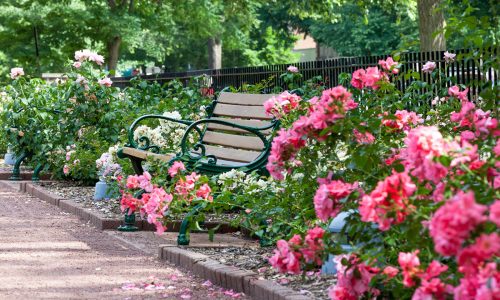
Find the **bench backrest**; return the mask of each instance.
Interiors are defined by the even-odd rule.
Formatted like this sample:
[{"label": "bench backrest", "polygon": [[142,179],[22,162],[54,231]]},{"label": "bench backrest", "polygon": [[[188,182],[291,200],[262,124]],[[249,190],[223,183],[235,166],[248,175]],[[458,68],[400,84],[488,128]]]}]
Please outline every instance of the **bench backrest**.
[{"label": "bench backrest", "polygon": [[[243,129],[215,123],[208,123],[202,138],[202,143],[205,147],[206,155],[214,155],[217,159],[217,167],[232,168],[248,165],[250,163],[256,163],[262,167],[267,161],[267,153],[269,150],[269,139],[276,126],[258,131],[267,137],[268,145],[260,138],[256,134]],[[216,102],[210,119],[226,121],[240,125],[259,128],[265,127],[275,123],[270,116],[267,116],[263,105],[265,101],[276,95],[273,94],[243,94],[237,93],[221,92]]]}]

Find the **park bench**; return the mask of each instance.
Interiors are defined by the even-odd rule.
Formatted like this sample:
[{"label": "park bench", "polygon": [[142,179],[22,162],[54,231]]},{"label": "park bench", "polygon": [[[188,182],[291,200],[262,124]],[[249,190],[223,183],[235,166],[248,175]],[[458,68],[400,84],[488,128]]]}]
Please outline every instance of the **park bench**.
[{"label": "park bench", "polygon": [[[263,103],[274,95],[270,94],[246,94],[226,92],[222,91],[207,109],[208,117],[197,121],[177,120],[161,115],[146,115],[139,118],[130,126],[128,133],[129,143],[118,152],[119,158],[129,158],[137,175],[143,173],[142,162],[150,157],[170,164],[178,160],[182,160],[190,166],[193,166],[198,173],[214,175],[237,169],[249,173],[255,171],[267,174],[266,165],[271,146],[272,137],[279,125],[279,122],[266,114]],[[160,147],[152,144],[147,137],[139,137],[138,141],[134,140],[134,133],[140,123],[149,119],[159,119],[178,123],[187,126],[182,139],[180,153],[160,153]],[[189,217],[198,212],[195,207],[186,217],[181,224],[178,240],[178,244],[189,245],[189,239],[186,234],[189,226]],[[197,135],[196,141],[188,142],[191,134]],[[131,229],[126,227],[130,220],[126,220],[124,230]]]}]

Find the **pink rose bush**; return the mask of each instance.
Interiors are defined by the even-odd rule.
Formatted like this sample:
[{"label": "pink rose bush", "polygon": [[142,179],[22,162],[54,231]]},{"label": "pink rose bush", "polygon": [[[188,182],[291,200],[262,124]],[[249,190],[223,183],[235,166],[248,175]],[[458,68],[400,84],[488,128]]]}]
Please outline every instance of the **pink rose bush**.
[{"label": "pink rose bush", "polygon": [[207,178],[193,172],[189,174],[185,174],[186,168],[181,161],[176,161],[167,169],[170,176],[170,183],[164,187],[158,185],[150,173],[146,171],[141,175],[129,175],[122,184],[121,210],[130,214],[137,212],[151,224],[155,225],[157,234],[162,234],[166,229],[165,224],[167,220],[166,215],[169,211],[176,211],[186,206],[189,207],[194,201],[209,203],[213,201],[213,194],[212,189],[207,182]]},{"label": "pink rose bush", "polygon": [[278,136],[274,138],[271,149],[271,153],[268,160],[267,169],[274,178],[279,179],[284,179],[284,174],[287,170],[287,161],[292,161],[292,165],[296,165],[295,155],[299,150],[307,145],[306,140],[310,137],[314,137],[319,140],[324,140],[328,134],[322,134],[322,131],[335,124],[336,120],[344,118],[347,112],[357,107],[357,103],[352,98],[352,94],[348,92],[345,88],[340,86],[323,91],[321,98],[314,98],[309,101],[310,105],[309,109],[306,115],[301,117],[293,123],[291,128],[287,130],[283,129],[279,131]]},{"label": "pink rose bush", "polygon": [[[498,120],[494,111],[481,108],[481,102],[469,100],[469,89],[451,85],[434,88],[445,101],[440,101],[426,119],[416,112],[392,104],[394,82],[399,74],[396,61],[388,58],[379,62],[380,69],[376,67],[356,70],[351,77],[352,92],[340,86],[323,92],[321,97],[313,97],[307,102],[310,107],[287,128],[282,129],[273,143],[267,167],[274,179],[290,183],[304,173],[311,175],[310,184],[316,179],[315,192],[308,198],[316,216],[308,226],[326,225],[342,212],[351,212],[341,232],[346,233],[354,250],[337,257],[337,283],[327,291],[331,299],[391,298],[412,299],[498,299],[500,272],[497,264],[500,251],[498,227],[500,223],[500,149]],[[317,256],[325,259],[328,252],[339,253],[339,241],[326,231],[322,236],[321,241],[310,246],[304,242],[309,231],[296,234],[289,240],[280,240],[276,251],[270,262],[278,271],[298,274],[312,268],[306,261],[306,253],[323,252]],[[423,72],[431,73],[437,69],[437,63],[429,62],[424,65]],[[450,64],[456,57],[450,53],[445,53],[445,61]],[[325,180],[325,172],[331,173]]]}]

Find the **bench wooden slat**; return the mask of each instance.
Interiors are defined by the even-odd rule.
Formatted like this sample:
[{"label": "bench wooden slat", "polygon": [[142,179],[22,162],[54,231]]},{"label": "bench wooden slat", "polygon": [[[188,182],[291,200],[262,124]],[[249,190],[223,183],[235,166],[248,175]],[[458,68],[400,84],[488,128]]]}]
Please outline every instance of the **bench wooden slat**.
[{"label": "bench wooden slat", "polygon": [[271,120],[272,118],[271,116],[267,116],[263,106],[246,106],[227,104],[219,103],[215,106],[214,115],[217,116],[223,116],[239,118],[244,118],[264,120]]},{"label": "bench wooden slat", "polygon": [[149,157],[153,157],[156,159],[166,162],[167,162],[175,155],[169,154],[159,154],[153,153],[149,151],[142,150],[129,147],[123,147],[123,153],[127,155],[146,160]]},{"label": "bench wooden slat", "polygon": [[264,102],[272,97],[277,95],[273,94],[247,94],[237,93],[221,92],[217,100],[220,103],[239,105],[252,106],[262,106]]},{"label": "bench wooden slat", "polygon": [[[270,125],[270,122],[265,121],[253,120],[232,119],[226,118],[218,118],[214,117],[210,119],[217,120],[221,120],[226,121],[240,125],[254,127],[264,127]],[[208,123],[207,129],[212,130],[221,130],[233,132],[244,133],[248,133],[248,131],[241,129],[225,125],[213,123]],[[265,130],[260,131],[265,134],[268,134],[272,131],[269,129]]]},{"label": "bench wooden slat", "polygon": [[261,139],[255,136],[236,135],[210,131],[207,131],[203,138],[203,142],[205,143],[244,149],[262,151],[264,148],[264,144]]},{"label": "bench wooden slat", "polygon": [[251,162],[255,160],[260,154],[260,152],[251,151],[247,150],[236,149],[206,145],[205,144],[206,150],[206,155],[213,155],[218,158],[238,162]]}]

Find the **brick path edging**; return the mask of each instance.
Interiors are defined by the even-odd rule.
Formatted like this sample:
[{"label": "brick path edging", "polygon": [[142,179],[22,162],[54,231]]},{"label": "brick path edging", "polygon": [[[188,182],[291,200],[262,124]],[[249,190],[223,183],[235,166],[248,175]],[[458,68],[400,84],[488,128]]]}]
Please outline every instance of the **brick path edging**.
[{"label": "brick path edging", "polygon": [[222,264],[210,258],[206,255],[172,245],[159,245],[159,258],[186,269],[201,277],[227,289],[231,289],[237,292],[242,292],[258,300],[306,300],[310,298],[295,291],[290,288],[282,286],[269,280],[263,279],[259,279],[259,275],[252,271],[240,269],[235,267]]},{"label": "brick path edging", "polygon": [[[21,180],[31,180],[33,173],[32,171],[24,171],[24,170],[20,172]],[[0,180],[9,180],[9,179],[12,175],[12,171],[0,171]],[[44,173],[40,175],[40,179],[45,180],[47,180],[51,178],[50,174],[49,174]]]}]

